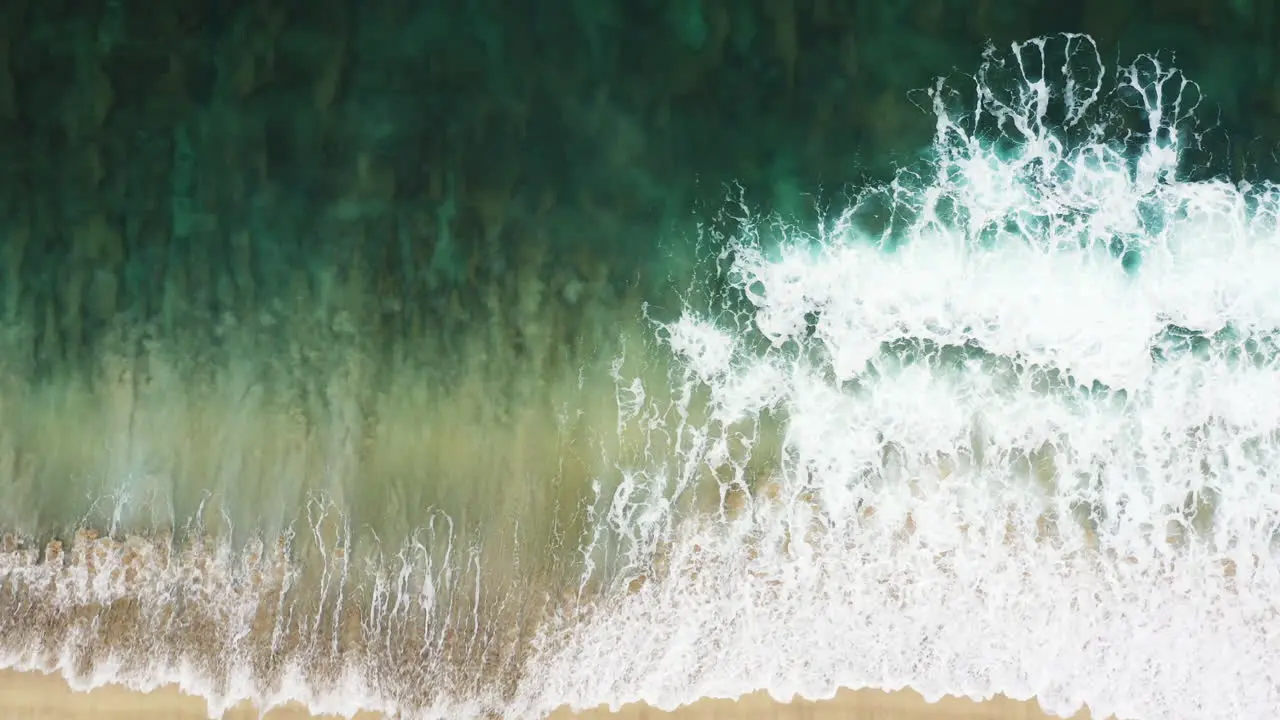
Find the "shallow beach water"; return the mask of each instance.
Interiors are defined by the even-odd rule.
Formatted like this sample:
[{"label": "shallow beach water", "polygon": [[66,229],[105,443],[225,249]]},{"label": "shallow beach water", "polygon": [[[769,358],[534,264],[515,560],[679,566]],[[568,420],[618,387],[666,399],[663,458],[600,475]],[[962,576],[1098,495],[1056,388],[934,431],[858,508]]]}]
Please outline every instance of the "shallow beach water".
[{"label": "shallow beach water", "polygon": [[[435,325],[388,313],[402,300],[352,245],[295,268],[266,271],[252,252],[226,271],[232,309],[217,317],[189,313],[183,297],[208,283],[198,261],[158,275],[155,321],[81,315],[78,299],[109,282],[86,265],[55,279],[11,277],[0,353],[0,669],[58,673],[78,690],[119,683],[172,696],[176,684],[218,716],[248,702],[350,716],[363,711],[410,718],[534,717],[643,703],[667,711],[707,698],[755,697],[730,711],[769,717],[837,717],[864,701],[885,717],[1037,717],[1027,705],[960,707],[845,693],[842,705],[763,705],[759,696],[829,698],[840,688],[911,688],[930,703],[951,696],[1034,698],[1050,713],[1149,718],[1262,718],[1279,712],[1280,542],[1280,285],[1280,188],[1182,177],[1177,147],[1194,138],[1178,72],[1149,57],[1109,75],[1089,38],[1061,35],[990,52],[968,95],[932,89],[938,132],[928,162],[864,192],[828,224],[802,230],[739,210],[731,232],[698,238],[695,279],[666,293],[573,277],[536,255],[480,296],[483,312]],[[97,339],[69,362],[43,362],[64,332],[94,327]],[[5,693],[32,681],[5,676]]]}]

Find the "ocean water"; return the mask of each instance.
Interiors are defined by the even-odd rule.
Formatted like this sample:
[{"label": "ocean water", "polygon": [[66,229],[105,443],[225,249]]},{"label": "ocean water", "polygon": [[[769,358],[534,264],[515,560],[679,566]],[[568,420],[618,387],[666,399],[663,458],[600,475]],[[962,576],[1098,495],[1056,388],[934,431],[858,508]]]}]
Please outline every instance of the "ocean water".
[{"label": "ocean water", "polygon": [[121,320],[79,374],[31,362],[52,321],[9,302],[0,365],[0,667],[59,671],[79,688],[114,681],[145,689],[172,682],[208,698],[211,716],[247,697],[267,706],[294,700],[326,713],[373,709],[408,718],[538,717],[558,708],[646,701],[661,708],[766,689],[778,699],[831,697],[837,687],[914,688],[925,695],[1036,697],[1048,711],[1142,718],[1266,718],[1280,713],[1280,491],[1280,283],[1280,186],[1200,178],[1186,164],[1198,142],[1199,87],[1154,55],[1109,68],[1087,36],[1057,36],[989,50],[976,74],[941,81],[918,97],[938,118],[930,153],[885,185],[867,185],[823,225],[802,229],[740,209],[731,233],[700,238],[700,279],[676,306],[632,293],[583,307],[555,299],[548,267],[527,263],[506,294],[491,296],[492,321],[469,324],[447,344],[377,350],[366,330],[382,299],[363,274],[335,269],[327,282],[299,285],[293,305],[196,331],[141,329]]}]

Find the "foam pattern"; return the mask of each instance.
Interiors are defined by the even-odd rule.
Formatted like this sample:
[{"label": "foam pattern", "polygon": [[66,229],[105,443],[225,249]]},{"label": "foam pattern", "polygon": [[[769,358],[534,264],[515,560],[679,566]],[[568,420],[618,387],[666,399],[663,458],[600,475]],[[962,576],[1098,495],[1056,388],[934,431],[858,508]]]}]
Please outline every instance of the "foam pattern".
[{"label": "foam pattern", "polygon": [[[524,707],[621,705],[641,699],[666,709],[706,696],[733,697],[764,687],[777,699],[830,697],[837,687],[914,688],[926,695],[1037,697],[1045,709],[1066,716],[1087,704],[1097,716],[1184,718],[1270,717],[1280,713],[1277,532],[1280,528],[1280,371],[1274,344],[1280,324],[1280,286],[1268,277],[1280,266],[1279,195],[1274,185],[1182,180],[1182,150],[1196,142],[1197,86],[1153,56],[1108,73],[1091,38],[1067,35],[990,50],[967,95],[942,81],[929,92],[939,122],[928,171],[905,170],[888,186],[868,189],[840,219],[814,233],[784,235],[749,221],[731,246],[730,284],[747,300],[749,312],[688,313],[662,330],[666,345],[682,359],[679,398],[705,397],[709,412],[698,417],[686,407],[652,409],[653,432],[685,438],[682,464],[655,457],[641,479],[601,502],[630,509],[613,529],[645,583],[615,597],[588,620],[546,634]],[[725,484],[720,515],[686,522],[673,509],[689,468],[712,468]],[[762,472],[751,457],[776,425],[781,451],[777,469]],[[875,205],[883,233],[868,232],[860,212]]]}]

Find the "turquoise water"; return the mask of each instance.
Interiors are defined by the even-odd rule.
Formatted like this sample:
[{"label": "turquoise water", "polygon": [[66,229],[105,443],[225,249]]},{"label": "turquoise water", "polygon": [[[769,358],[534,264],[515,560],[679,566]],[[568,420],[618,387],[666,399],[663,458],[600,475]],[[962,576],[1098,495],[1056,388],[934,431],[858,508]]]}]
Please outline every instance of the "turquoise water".
[{"label": "turquoise water", "polygon": [[[356,242],[318,258],[299,250],[286,262],[248,245],[232,266],[217,266],[192,246],[168,259],[148,288],[89,261],[42,277],[10,278],[0,358],[0,658],[7,667],[59,670],[77,685],[179,683],[209,698],[212,713],[247,697],[269,705],[296,699],[319,711],[379,710],[408,717],[537,716],[558,707],[647,701],[660,707],[765,689],[779,696],[827,697],[838,687],[914,687],[925,694],[1036,696],[1049,710],[1143,717],[1265,717],[1279,710],[1276,537],[1280,378],[1276,363],[1280,195],[1271,185],[1183,180],[1178,150],[1195,128],[1180,102],[1181,75],[1151,59],[1107,71],[1089,38],[1063,35],[989,53],[967,105],[935,86],[937,133],[929,161],[863,193],[830,223],[804,232],[743,214],[728,237],[691,240],[692,284],[611,284],[605,272],[561,267],[534,252],[500,282],[472,288],[482,310],[411,286],[370,263]],[[225,313],[200,316],[189,296],[225,291]],[[109,256],[111,231],[90,218],[80,231]]]}]

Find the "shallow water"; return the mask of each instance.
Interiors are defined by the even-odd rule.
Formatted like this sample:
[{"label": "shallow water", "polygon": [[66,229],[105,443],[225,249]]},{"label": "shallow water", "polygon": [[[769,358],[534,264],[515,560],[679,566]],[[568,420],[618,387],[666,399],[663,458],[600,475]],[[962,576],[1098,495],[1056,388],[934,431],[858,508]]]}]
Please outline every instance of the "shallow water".
[{"label": "shallow water", "polygon": [[[79,363],[51,367],[39,361],[52,322],[38,304],[10,301],[0,367],[0,630],[3,666],[57,668],[81,685],[123,680],[143,688],[174,681],[209,697],[213,713],[248,696],[268,705],[298,699],[321,711],[380,710],[412,717],[537,716],[555,708],[645,701],[660,707],[766,689],[778,696],[828,697],[838,687],[913,687],[926,694],[1037,696],[1048,710],[1139,717],[1264,717],[1280,712],[1278,590],[1280,418],[1280,288],[1269,278],[1280,257],[1280,190],[1179,178],[1177,144],[1195,140],[1176,72],[1148,59],[1107,74],[1087,37],[1054,37],[988,56],[973,105],[935,87],[938,133],[931,162],[865,192],[837,221],[805,233],[743,215],[733,237],[706,239],[705,284],[672,301],[588,287],[582,304],[552,294],[548,267],[531,263],[505,287],[489,289],[484,322],[456,323],[447,340],[386,330],[376,273],[326,259],[270,302],[197,323],[131,324],[123,310]],[[164,276],[177,318],[189,277]],[[94,277],[69,274],[61,293],[92,292]],[[1112,143],[1133,125],[1137,98],[1139,142]]]}]

